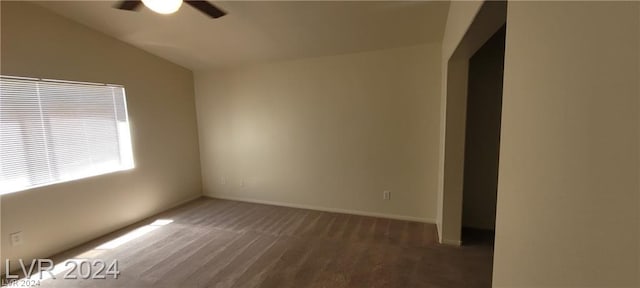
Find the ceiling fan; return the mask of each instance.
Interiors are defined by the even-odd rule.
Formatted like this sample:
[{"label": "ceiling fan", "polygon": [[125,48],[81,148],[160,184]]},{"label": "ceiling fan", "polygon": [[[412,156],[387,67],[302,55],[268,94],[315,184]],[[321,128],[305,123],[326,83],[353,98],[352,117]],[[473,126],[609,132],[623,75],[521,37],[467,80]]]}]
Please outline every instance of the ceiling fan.
[{"label": "ceiling fan", "polygon": [[212,18],[218,18],[226,15],[226,13],[207,1],[191,0],[124,0],[116,4],[115,8],[130,11],[135,11],[143,4],[153,11],[162,14],[170,14],[176,12],[181,6],[183,2],[189,5]]}]

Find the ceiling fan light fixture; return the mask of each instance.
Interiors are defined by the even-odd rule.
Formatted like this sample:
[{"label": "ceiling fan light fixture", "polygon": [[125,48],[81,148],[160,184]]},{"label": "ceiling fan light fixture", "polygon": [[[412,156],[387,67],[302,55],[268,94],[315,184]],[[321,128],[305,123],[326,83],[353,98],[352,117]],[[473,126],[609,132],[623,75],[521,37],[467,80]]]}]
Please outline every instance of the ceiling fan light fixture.
[{"label": "ceiling fan light fixture", "polygon": [[181,7],[183,0],[142,0],[143,4],[150,9],[155,12],[161,14],[171,14],[177,11]]}]

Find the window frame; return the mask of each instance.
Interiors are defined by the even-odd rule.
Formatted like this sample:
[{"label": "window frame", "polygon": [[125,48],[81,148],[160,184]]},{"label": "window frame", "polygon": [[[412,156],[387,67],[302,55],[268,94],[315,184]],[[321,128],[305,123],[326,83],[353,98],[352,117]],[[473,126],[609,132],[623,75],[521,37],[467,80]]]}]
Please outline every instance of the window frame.
[{"label": "window frame", "polygon": [[[131,170],[135,168],[134,145],[125,87],[123,85],[98,83],[78,81],[60,80],[41,78],[0,75],[0,80],[8,80],[31,81],[35,82],[37,87],[40,122],[42,126],[43,142],[45,146],[44,153],[46,156],[44,160],[31,161],[27,160],[32,157],[40,157],[37,155],[29,155],[37,150],[29,151],[30,149],[24,148],[25,168],[28,171],[35,171],[39,170],[38,166],[43,165],[43,161],[47,162],[47,167],[50,181],[36,184],[31,184],[39,182],[34,179],[36,173],[30,172],[25,173],[25,181],[30,184],[10,189],[3,189],[0,185],[0,195],[25,191],[42,187],[80,180],[125,171]],[[65,178],[61,176],[61,167],[50,164],[62,155],[51,149],[47,146],[52,145],[53,138],[51,117],[44,117],[42,106],[43,101],[40,94],[39,87],[40,83],[52,83],[85,86],[93,86],[108,87],[114,89],[121,89],[122,97],[122,107],[124,114],[123,126],[120,126],[118,116],[114,117],[115,130],[120,163],[116,166],[115,165],[111,168],[100,170],[90,173],[82,174]],[[23,127],[33,125],[25,122],[32,121],[25,117],[16,117],[16,119],[10,119],[19,127]],[[28,146],[29,129],[21,128],[22,134],[19,139],[23,147]],[[116,100],[114,90],[112,90],[112,102],[114,106],[114,112],[117,115]],[[69,117],[70,121],[77,120],[83,121],[83,118],[75,117],[77,118]],[[2,101],[0,101],[0,116],[2,115]],[[0,123],[4,120],[0,117]],[[0,149],[2,143],[0,138]],[[2,130],[0,130],[0,135],[2,135]],[[126,157],[126,162],[122,159]],[[93,162],[88,167],[95,164]],[[128,153],[126,156],[122,153]],[[53,151],[54,155],[50,155]]]}]

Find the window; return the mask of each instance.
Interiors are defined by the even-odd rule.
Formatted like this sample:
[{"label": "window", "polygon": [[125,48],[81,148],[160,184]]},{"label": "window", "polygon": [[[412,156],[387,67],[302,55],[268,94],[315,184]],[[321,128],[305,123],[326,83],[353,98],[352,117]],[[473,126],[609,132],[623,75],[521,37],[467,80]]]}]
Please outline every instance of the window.
[{"label": "window", "polygon": [[31,188],[134,168],[124,87],[113,85],[0,76],[0,194],[14,192]]}]

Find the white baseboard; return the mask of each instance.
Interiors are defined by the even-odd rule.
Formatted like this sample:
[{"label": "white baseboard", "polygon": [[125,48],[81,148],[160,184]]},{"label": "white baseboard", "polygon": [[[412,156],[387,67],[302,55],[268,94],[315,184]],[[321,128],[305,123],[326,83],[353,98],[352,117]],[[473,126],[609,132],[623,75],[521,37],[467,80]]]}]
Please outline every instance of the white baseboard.
[{"label": "white baseboard", "polygon": [[462,245],[462,241],[458,240],[441,239],[441,244],[457,246],[461,246]]},{"label": "white baseboard", "polygon": [[[68,244],[54,253],[50,253],[47,255],[39,255],[33,258],[50,258],[57,254],[65,251],[72,248],[105,236],[106,235],[113,233],[122,229],[126,229],[146,219],[153,217],[159,214],[200,198],[204,196],[201,194],[197,194],[185,199],[175,203],[173,203],[169,206],[165,208],[162,208],[158,211],[153,212],[149,215],[131,220],[120,225],[116,228],[109,231],[94,235],[91,236],[82,240],[77,240]],[[4,276],[5,274],[6,267],[3,267],[2,271],[0,274],[0,276]],[[9,272],[16,272],[20,268],[14,268]],[[2,263],[5,263],[5,259],[2,258]],[[1,194],[0,196],[0,203],[1,201]],[[4,257],[2,254],[1,257]],[[31,261],[26,259],[24,260]]]},{"label": "white baseboard", "polygon": [[[189,202],[193,201],[202,197],[207,197],[201,194],[197,194],[199,195],[195,195],[173,204],[170,208],[165,209],[160,212],[161,213],[165,211],[172,210],[170,209],[176,208]],[[154,215],[150,216],[151,217]]]},{"label": "white baseboard", "polygon": [[271,201],[250,198],[215,195],[203,195],[206,197],[228,200],[270,205],[304,209],[328,212],[374,217],[399,220],[418,222],[431,224],[435,224],[435,220],[433,219],[410,216],[393,214],[380,213],[349,209],[333,208],[311,205],[299,204],[287,202]]}]

